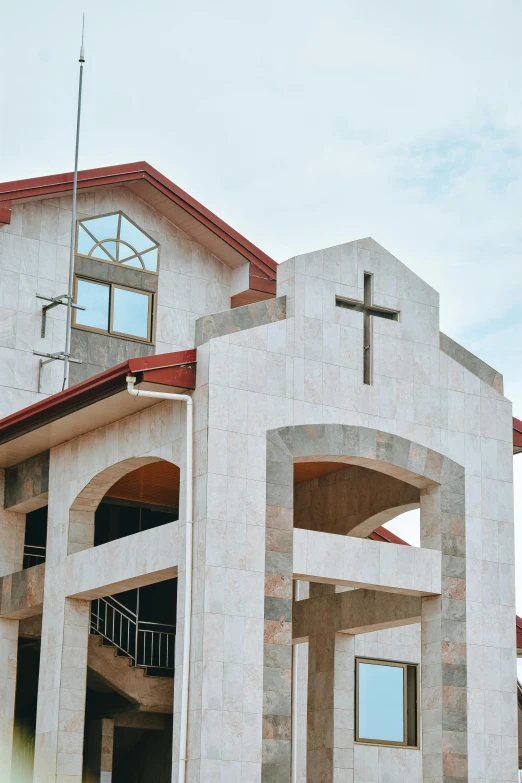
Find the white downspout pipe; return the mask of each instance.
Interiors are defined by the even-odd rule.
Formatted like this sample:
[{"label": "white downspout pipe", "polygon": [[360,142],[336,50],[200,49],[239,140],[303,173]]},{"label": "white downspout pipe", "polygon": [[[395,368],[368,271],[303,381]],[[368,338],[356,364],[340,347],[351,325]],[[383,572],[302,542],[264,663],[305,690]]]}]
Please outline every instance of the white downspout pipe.
[{"label": "white downspout pipe", "polygon": [[[297,783],[298,777],[297,740],[298,716],[297,706],[298,698],[298,644],[293,644],[292,649],[292,674],[291,697],[291,779],[292,783]],[[300,581],[294,581],[294,600],[299,600],[300,596]]]},{"label": "white downspout pipe", "polygon": [[186,501],[185,506],[186,538],[184,620],[181,715],[178,783],[185,783],[186,775],[188,716],[189,681],[190,667],[192,601],[193,528],[192,502],[193,488],[193,401],[190,395],[149,391],[134,389],[136,378],[132,376],[127,376],[127,390],[132,396],[165,400],[180,401],[186,403]]}]

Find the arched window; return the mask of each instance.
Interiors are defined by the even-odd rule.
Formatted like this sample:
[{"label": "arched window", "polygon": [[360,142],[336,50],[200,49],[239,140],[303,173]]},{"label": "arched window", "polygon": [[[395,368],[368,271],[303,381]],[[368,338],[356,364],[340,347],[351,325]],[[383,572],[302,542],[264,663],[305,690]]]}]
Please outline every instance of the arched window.
[{"label": "arched window", "polygon": [[158,272],[159,244],[120,211],[107,215],[84,219],[78,222],[76,249],[77,254],[110,263],[141,269],[148,272]]}]

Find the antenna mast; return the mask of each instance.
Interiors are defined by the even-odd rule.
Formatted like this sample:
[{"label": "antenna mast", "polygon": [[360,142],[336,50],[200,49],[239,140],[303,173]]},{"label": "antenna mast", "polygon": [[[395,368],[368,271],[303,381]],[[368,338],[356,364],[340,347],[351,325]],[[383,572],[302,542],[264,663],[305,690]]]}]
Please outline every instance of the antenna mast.
[{"label": "antenna mast", "polygon": [[67,294],[51,297],[36,294],[37,298],[49,303],[42,308],[42,315],[41,338],[45,337],[47,312],[57,306],[65,304],[67,308],[66,327],[66,339],[64,352],[46,353],[33,350],[33,354],[44,358],[39,361],[38,386],[38,392],[41,391],[42,370],[44,365],[59,360],[64,362],[64,370],[62,391],[68,386],[69,376],[69,366],[71,362],[81,364],[81,360],[73,358],[70,353],[71,341],[71,331],[72,309],[86,310],[85,308],[73,302],[74,265],[75,249],[78,167],[81,109],[83,78],[83,65],[85,61],[84,48],[84,37],[85,13],[83,13],[82,24],[82,38],[79,61],[80,65],[78,99],[74,173],[73,184],[71,232],[68,290]]},{"label": "antenna mast", "polygon": [[76,218],[77,204],[77,190],[78,170],[79,148],[82,94],[83,80],[83,66],[85,61],[84,46],[84,37],[85,13],[83,13],[82,26],[82,40],[79,61],[80,65],[78,99],[77,119],[75,153],[75,162],[73,183],[72,206],[71,235],[69,272],[67,302],[66,335],[66,339],[64,355],[64,364],[63,389],[68,386],[69,374],[71,335],[72,306],[73,302],[74,267],[75,253]]}]

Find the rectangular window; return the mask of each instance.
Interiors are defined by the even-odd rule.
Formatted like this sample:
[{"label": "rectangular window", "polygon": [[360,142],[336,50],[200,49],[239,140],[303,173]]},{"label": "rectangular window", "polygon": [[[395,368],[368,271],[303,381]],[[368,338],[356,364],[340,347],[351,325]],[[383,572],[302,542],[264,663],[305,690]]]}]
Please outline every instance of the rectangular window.
[{"label": "rectangular window", "polygon": [[356,664],[356,741],[364,743],[418,747],[419,716],[418,693],[418,665],[358,658]]},{"label": "rectangular window", "polygon": [[148,342],[152,342],[153,302],[153,293],[128,288],[113,284],[99,282],[81,278],[76,278],[76,303],[83,306],[85,310],[73,310],[74,316],[73,325],[87,330],[106,333]]}]

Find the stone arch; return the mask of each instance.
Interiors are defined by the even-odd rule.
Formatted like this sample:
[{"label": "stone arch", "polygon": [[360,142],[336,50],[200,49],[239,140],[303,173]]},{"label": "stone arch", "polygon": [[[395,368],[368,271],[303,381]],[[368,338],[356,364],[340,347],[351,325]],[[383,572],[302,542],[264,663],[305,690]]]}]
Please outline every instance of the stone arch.
[{"label": "stone arch", "polygon": [[[437,722],[443,723],[444,699],[454,707],[451,721],[459,726],[458,736],[453,737],[458,748],[442,751],[442,740],[436,761],[431,753],[429,765],[434,775],[442,781],[453,779],[447,770],[453,769],[453,776],[467,778],[467,718],[465,706],[466,667],[465,548],[465,484],[463,467],[438,452],[394,434],[363,427],[334,424],[284,426],[267,432],[265,589],[262,776],[280,783],[289,783],[291,776],[291,695],[288,685],[291,679],[293,548],[293,466],[295,461],[329,461],[361,466],[398,479],[420,490],[421,520],[421,546],[441,550],[443,594],[438,601],[437,613],[433,619],[440,625],[441,633],[428,646],[434,646],[434,660],[440,661],[440,693],[434,695],[434,709],[440,713]],[[459,644],[459,653],[447,662],[443,662],[442,650],[444,645],[454,646],[456,640]]]},{"label": "stone arch", "polygon": [[109,466],[94,475],[78,494],[71,505],[69,514],[68,555],[92,547],[94,543],[94,525],[95,513],[101,501],[108,491],[116,482],[127,474],[143,466],[158,462],[166,462],[163,458],[155,456],[144,456],[140,457],[131,457]]}]

